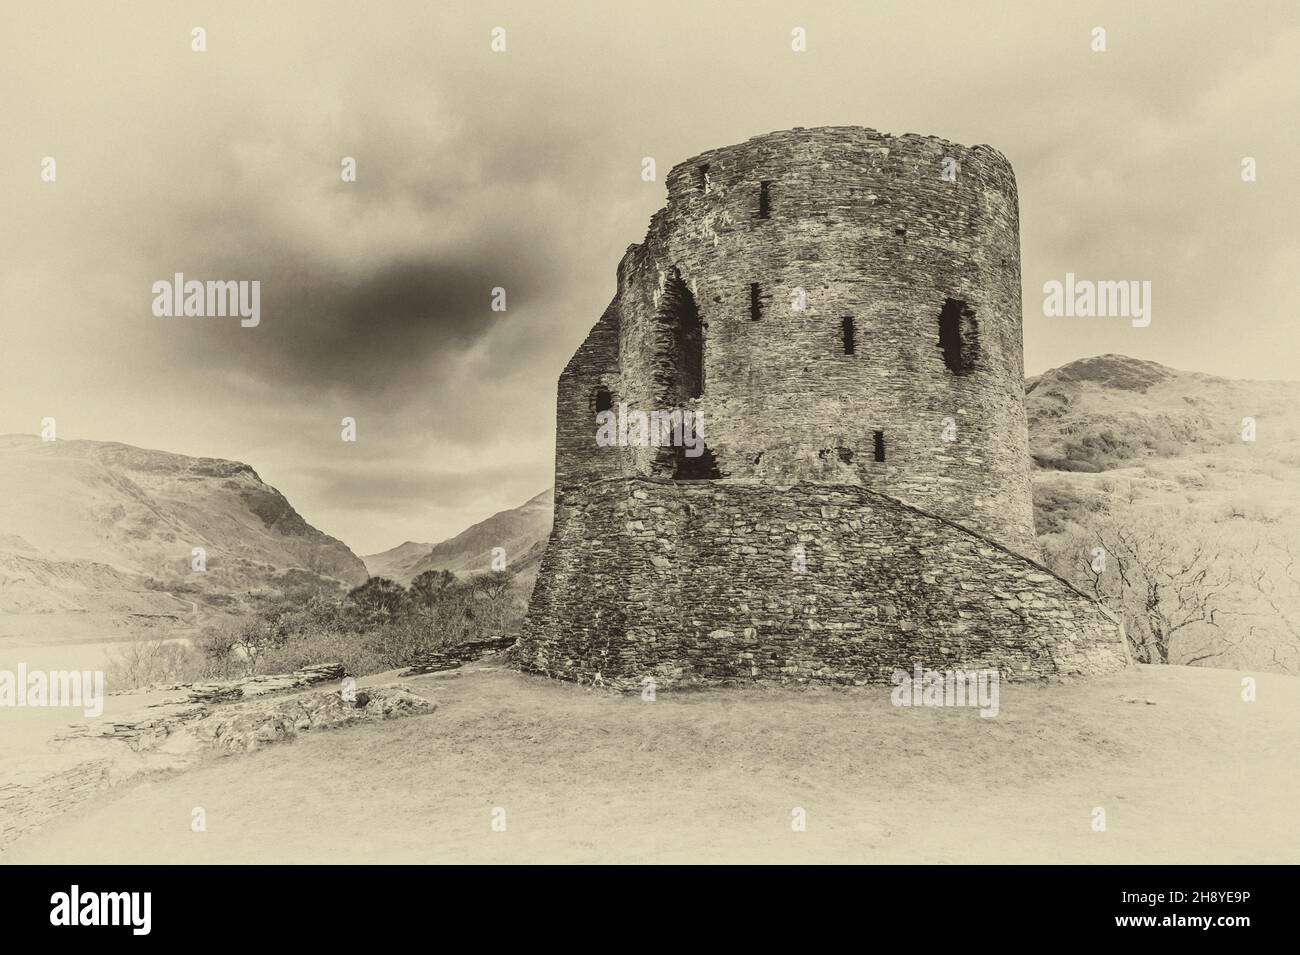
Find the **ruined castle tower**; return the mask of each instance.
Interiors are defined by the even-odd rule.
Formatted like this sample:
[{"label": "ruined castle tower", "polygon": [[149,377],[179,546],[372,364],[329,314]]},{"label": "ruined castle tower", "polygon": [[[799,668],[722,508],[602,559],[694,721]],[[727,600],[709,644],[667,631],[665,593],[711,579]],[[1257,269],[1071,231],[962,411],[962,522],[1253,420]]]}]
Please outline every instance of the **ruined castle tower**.
[{"label": "ruined castle tower", "polygon": [[[848,127],[782,131],[705,153],[674,167],[667,179],[668,203],[619,263],[616,296],[559,377],[555,524],[517,651],[522,667],[565,678],[633,687],[650,677],[660,686],[740,679],[886,683],[895,669],[997,667],[1009,677],[1047,677],[1105,671],[1126,663],[1121,627],[1104,609],[1035,562],[1022,366],[1018,205],[1014,175],[1006,159],[992,148]],[[619,446],[597,441],[598,413],[696,412],[706,449],[688,454],[680,443]]]}]

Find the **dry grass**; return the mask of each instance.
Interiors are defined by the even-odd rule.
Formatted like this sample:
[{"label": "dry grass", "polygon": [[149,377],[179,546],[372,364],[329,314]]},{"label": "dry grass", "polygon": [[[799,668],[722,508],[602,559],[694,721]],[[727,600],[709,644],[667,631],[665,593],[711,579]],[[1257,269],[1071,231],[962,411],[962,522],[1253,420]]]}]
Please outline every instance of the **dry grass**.
[{"label": "dry grass", "polygon": [[[754,861],[931,862],[1300,862],[1300,776],[1294,760],[1300,738],[1300,683],[1292,677],[1261,675],[1258,702],[1240,702],[1240,674],[1223,670],[1141,667],[1116,677],[1061,687],[1003,686],[1000,716],[985,720],[974,710],[895,709],[885,688],[851,690],[750,688],[661,695],[651,703],[498,669],[410,681],[440,705],[432,715],[324,734],[112,792],[97,808],[16,844],[5,861],[83,862],[681,862]],[[1108,832],[1091,831],[1092,810],[1099,805],[1108,813]],[[507,812],[507,832],[491,831],[491,810],[499,805]],[[807,832],[791,832],[791,809],[807,809]],[[194,806],[207,812],[207,832],[189,831]]]}]

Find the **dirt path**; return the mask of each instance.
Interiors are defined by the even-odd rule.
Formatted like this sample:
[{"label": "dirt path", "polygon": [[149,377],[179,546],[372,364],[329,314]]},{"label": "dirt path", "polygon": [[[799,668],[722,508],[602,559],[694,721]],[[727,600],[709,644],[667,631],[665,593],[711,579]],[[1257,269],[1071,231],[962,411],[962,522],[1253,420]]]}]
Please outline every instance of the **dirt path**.
[{"label": "dirt path", "polygon": [[[499,670],[408,680],[440,705],[434,714],[305,737],[286,745],[111,791],[100,804],[14,843],[3,862],[67,862],[853,861],[874,862],[1300,862],[1300,770],[1300,679],[1260,675],[1258,702],[1241,702],[1239,673],[1220,670],[1141,667],[1117,677],[1063,687],[1003,687],[1000,716],[984,720],[973,710],[895,708],[884,687],[849,691],[744,689],[661,696],[652,703]],[[807,832],[790,828],[796,806],[807,811]],[[195,807],[206,812],[206,832],[190,831]],[[1092,831],[1094,808],[1106,810],[1107,831]],[[493,809],[505,809],[506,830],[492,831]]]}]

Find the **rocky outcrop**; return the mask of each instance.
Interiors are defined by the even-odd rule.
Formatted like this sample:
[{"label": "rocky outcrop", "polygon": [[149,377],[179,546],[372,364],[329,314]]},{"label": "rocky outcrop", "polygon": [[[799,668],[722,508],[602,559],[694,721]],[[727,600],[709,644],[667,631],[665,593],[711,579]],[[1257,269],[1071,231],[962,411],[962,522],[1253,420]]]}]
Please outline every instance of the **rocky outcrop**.
[{"label": "rocky outcrop", "polygon": [[301,733],[340,728],[362,722],[383,720],[432,712],[436,705],[415,694],[406,686],[396,684],[357,690],[353,699],[347,699],[339,692],[321,692],[302,694],[287,698],[224,707],[196,723],[194,733],[198,739],[220,750],[235,752],[251,750],[267,744],[286,741]]},{"label": "rocky outcrop", "polygon": [[174,694],[134,712],[76,725],[57,740],[61,768],[12,773],[0,786],[0,851],[10,842],[83,803],[104,790],[152,773],[183,770],[210,755],[241,753],[293,739],[302,734],[434,712],[436,704],[402,683],[329,690],[303,688],[342,675],[342,667],[327,665],[282,675],[218,683],[172,686]]},{"label": "rocky outcrop", "polygon": [[173,691],[183,694],[183,702],[194,703],[211,703],[241,700],[273,693],[306,688],[322,682],[342,680],[346,675],[345,667],[337,662],[310,666],[285,674],[253,675],[226,681],[216,681],[205,683],[184,683],[157,685],[147,689],[159,691]]},{"label": "rocky outcrop", "polygon": [[[192,729],[192,739],[228,750],[250,749],[260,742],[279,741],[310,729],[332,728],[358,722],[432,710],[432,705],[400,685],[288,694],[323,682],[343,680],[345,670],[339,663],[311,666],[288,674],[257,676],[199,684],[177,684],[153,689],[178,694],[150,705],[136,714],[76,724],[62,739],[104,738],[120,741],[135,751],[153,750],[175,735]],[[191,748],[172,740],[168,747],[173,752]]]}]

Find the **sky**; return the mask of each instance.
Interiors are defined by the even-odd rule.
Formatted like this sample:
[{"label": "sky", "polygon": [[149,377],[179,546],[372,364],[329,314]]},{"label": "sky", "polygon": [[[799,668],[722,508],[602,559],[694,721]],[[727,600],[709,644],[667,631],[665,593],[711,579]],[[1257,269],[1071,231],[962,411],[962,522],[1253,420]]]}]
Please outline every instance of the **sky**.
[{"label": "sky", "polygon": [[[59,434],[248,462],[311,523],[365,555],[410,540],[439,541],[552,483],[555,378],[614,294],[616,263],[663,203],[668,168],[705,150],[789,126],[856,125],[998,147],[1013,163],[1020,193],[1026,374],[1108,351],[1236,378],[1300,378],[1295,306],[1300,262],[1300,205],[1292,171],[1300,148],[1300,5],[1289,3],[844,2],[468,3],[49,2],[0,9],[0,433],[36,433],[53,416]],[[1043,316],[1043,283],[1066,276],[1152,282],[1151,323]],[[179,272],[190,278],[261,281],[261,322],[154,316],[152,284]],[[658,181],[642,181],[642,157],[656,158]],[[342,418],[356,419],[356,441],[341,440]],[[342,181],[342,158],[356,159],[356,181]],[[505,28],[506,52],[491,50],[493,28]],[[1255,159],[1257,180],[1242,181],[1242,158]],[[506,289],[506,311],[491,310],[494,287]],[[1096,26],[1106,29],[1106,52],[1092,51]],[[806,31],[807,50],[791,50],[794,28]],[[206,51],[192,50],[194,27],[205,30]]]}]

